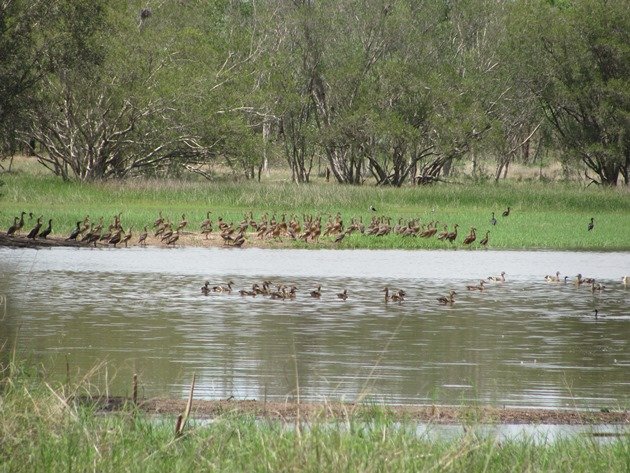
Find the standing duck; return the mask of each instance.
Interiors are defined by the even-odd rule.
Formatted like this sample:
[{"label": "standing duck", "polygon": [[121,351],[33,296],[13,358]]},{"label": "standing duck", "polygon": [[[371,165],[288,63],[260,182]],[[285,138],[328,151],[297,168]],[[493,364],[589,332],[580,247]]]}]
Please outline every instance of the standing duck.
[{"label": "standing duck", "polygon": [[143,232],[139,235],[138,244],[145,246],[146,244],[146,240],[148,236],[148,231],[147,226],[144,226]]},{"label": "standing duck", "polygon": [[38,237],[41,238],[46,239],[49,234],[51,233],[52,229],[52,219],[49,219],[48,226],[40,233]]},{"label": "standing duck", "polygon": [[41,221],[42,217],[38,217],[37,222],[34,228],[28,233],[27,238],[31,239],[35,239],[37,236],[42,225]]},{"label": "standing duck", "polygon": [[590,221],[587,227],[588,231],[592,231],[594,227],[594,219],[595,218],[591,217]]},{"label": "standing duck", "polygon": [[493,212],[492,212],[492,216],[490,220],[491,225],[495,226],[497,223],[497,221],[495,217],[495,213]]},{"label": "standing duck", "polygon": [[81,221],[77,221],[76,224],[76,226],[71,233],[68,238],[65,239],[67,240],[76,240],[78,236],[81,232]]},{"label": "standing duck", "polygon": [[490,231],[487,231],[484,238],[479,242],[481,246],[487,247],[489,240],[489,235]]},{"label": "standing duck", "polygon": [[16,216],[14,219],[13,225],[11,225],[7,231],[7,235],[11,235],[15,233],[17,231],[18,227],[18,222],[19,218]]},{"label": "standing duck", "polygon": [[510,207],[508,206],[507,208],[502,214],[503,217],[508,217],[510,214]]}]

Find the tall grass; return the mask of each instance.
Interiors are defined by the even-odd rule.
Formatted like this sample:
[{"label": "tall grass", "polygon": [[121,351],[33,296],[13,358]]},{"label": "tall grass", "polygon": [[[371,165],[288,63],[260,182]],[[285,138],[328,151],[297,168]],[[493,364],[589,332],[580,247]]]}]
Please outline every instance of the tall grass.
[{"label": "tall grass", "polygon": [[[63,182],[53,176],[18,173],[4,176],[5,185],[0,191],[0,228],[9,228],[14,216],[23,210],[54,219],[54,234],[68,234],[76,222],[88,214],[93,219],[104,217],[107,221],[121,211],[125,228],[131,225],[137,230],[154,221],[159,211],[175,222],[185,213],[191,223],[189,228],[195,231],[209,209],[215,218],[221,217],[228,222],[239,222],[250,210],[256,219],[265,213],[279,218],[283,215],[320,215],[325,219],[339,212],[347,222],[351,217],[362,218],[366,224],[372,216],[370,206],[376,207],[377,214],[392,217],[392,226],[400,219],[419,218],[422,223],[434,220],[451,225],[458,222],[462,235],[473,225],[477,228],[479,241],[486,230],[490,230],[490,248],[602,249],[630,249],[630,192],[626,189],[607,189],[558,183],[522,182],[443,184],[421,187],[390,188],[369,186],[357,187],[326,183],[299,185],[283,182],[214,182],[183,180],[135,180],[95,183]],[[390,235],[384,238],[371,238],[355,235],[344,240],[340,247],[353,248],[447,248],[451,245],[436,241]],[[586,232],[586,226],[591,216],[596,218],[594,232]],[[491,212],[495,212],[499,223],[495,228],[490,225]],[[500,214],[509,205],[512,210],[510,217],[503,219]],[[325,238],[321,246],[330,244]]]},{"label": "tall grass", "polygon": [[516,471],[540,472],[561,471],[584,472],[627,472],[630,466],[630,439],[623,437],[602,444],[587,436],[558,439],[547,443],[524,437],[517,440],[499,441],[492,437],[476,436],[474,427],[461,437],[435,440],[419,434],[414,422],[396,420],[377,408],[366,409],[360,416],[334,420],[317,418],[297,429],[280,421],[256,418],[241,414],[227,413],[208,423],[195,423],[179,439],[174,436],[174,419],[149,417],[132,407],[105,415],[85,403],[76,402],[77,395],[92,390],[85,380],[76,384],[53,385],[46,382],[45,376],[27,367],[9,363],[0,373],[0,471],[97,471],[101,472],[140,471],[330,471],[396,471],[493,472]]}]

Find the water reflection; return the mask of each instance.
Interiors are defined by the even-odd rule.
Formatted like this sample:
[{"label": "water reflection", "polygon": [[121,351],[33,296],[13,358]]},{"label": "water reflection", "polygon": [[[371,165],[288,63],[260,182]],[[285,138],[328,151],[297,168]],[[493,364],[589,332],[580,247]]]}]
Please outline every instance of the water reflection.
[{"label": "water reflection", "polygon": [[[193,371],[198,375],[198,395],[209,398],[286,399],[298,395],[309,400],[361,398],[389,403],[437,402],[442,403],[477,402],[514,406],[575,407],[626,407],[630,398],[630,293],[618,280],[630,266],[630,253],[447,251],[346,251],[175,249],[84,250],[60,249],[42,251],[0,249],[0,293],[7,295],[7,315],[0,324],[0,343],[5,343],[5,356],[15,342],[20,354],[33,354],[64,376],[66,357],[73,369],[86,370],[104,359],[116,374],[110,391],[126,395],[132,372],[139,372],[147,396],[184,396]],[[235,280],[237,290],[268,279],[276,283],[295,284],[299,289],[295,300],[278,301],[260,297],[240,297],[238,293],[201,295],[200,287],[207,278],[213,285]],[[609,288],[600,293],[570,284],[546,284],[542,276],[558,271],[597,278]],[[505,270],[507,283],[491,283],[483,293],[466,291],[465,285]],[[383,286],[406,289],[408,299],[403,304],[383,303]],[[435,299],[452,288],[458,292],[454,306],[440,306]],[[322,284],[322,300],[311,299],[308,292]],[[335,297],[344,288],[350,296],[345,302]],[[606,316],[594,320],[594,307]]]}]

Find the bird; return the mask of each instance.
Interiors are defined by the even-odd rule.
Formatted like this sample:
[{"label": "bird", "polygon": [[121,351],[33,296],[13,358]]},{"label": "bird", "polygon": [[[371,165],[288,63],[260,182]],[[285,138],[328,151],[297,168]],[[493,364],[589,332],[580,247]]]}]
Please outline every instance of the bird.
[{"label": "bird", "polygon": [[47,236],[51,233],[52,229],[52,219],[49,219],[48,226],[40,233],[38,237],[41,238],[46,239]]},{"label": "bird", "polygon": [[487,231],[484,238],[479,242],[481,246],[487,247],[489,239],[489,235],[490,231]]},{"label": "bird", "polygon": [[208,295],[210,291],[210,289],[209,285],[210,285],[209,281],[205,281],[204,285],[201,288],[201,293],[204,295]]},{"label": "bird", "polygon": [[188,222],[185,216],[185,214],[182,214],[182,219],[179,224],[176,230],[182,230],[187,226]]},{"label": "bird", "polygon": [[377,212],[377,209],[372,205],[370,205],[370,210],[373,212]]},{"label": "bird", "polygon": [[471,227],[469,235],[464,239],[463,244],[468,245],[472,244],[476,239],[476,228],[472,227]]},{"label": "bird", "polygon": [[133,226],[131,226],[127,232],[126,232],[124,237],[122,238],[121,243],[124,243],[126,248],[127,246],[128,248],[128,242],[131,240],[132,236],[132,230]]},{"label": "bird", "polygon": [[555,283],[560,282],[560,271],[557,271],[555,276],[550,275],[546,275],[544,279],[545,279],[546,282],[551,283]]},{"label": "bird", "polygon": [[321,285],[318,285],[317,289],[314,290],[310,292],[310,296],[313,298],[320,298],[321,296]]},{"label": "bird", "polygon": [[18,227],[18,222],[19,218],[18,217],[14,217],[14,221],[13,225],[11,225],[7,231],[7,235],[11,235],[15,233],[17,231]]},{"label": "bird", "polygon": [[42,225],[41,220],[41,216],[37,218],[37,222],[34,228],[28,233],[27,238],[31,239],[35,239],[37,236]]},{"label": "bird", "polygon": [[487,277],[487,281],[488,280],[496,282],[505,282],[505,276],[506,274],[503,270],[500,275],[501,276],[491,276]]},{"label": "bird", "polygon": [[446,238],[449,242],[453,243],[457,237],[458,231],[458,224],[455,224],[454,226],[454,230],[447,235]]},{"label": "bird", "polygon": [[176,233],[171,235],[166,241],[166,245],[171,245],[175,244],[178,240],[180,236],[179,230],[177,230]]},{"label": "bird", "polygon": [[76,240],[78,236],[81,232],[81,221],[77,221],[76,224],[76,226],[71,233],[68,238],[65,239],[67,240]]},{"label": "bird", "polygon": [[495,213],[493,212],[492,212],[492,216],[490,220],[490,222],[493,226],[496,225],[497,221],[495,217]]},{"label": "bird", "polygon": [[345,301],[348,297],[346,288],[345,290],[344,288],[343,292],[337,294],[337,298],[338,298]]},{"label": "bird", "polygon": [[212,287],[212,292],[216,292],[223,293],[223,292],[227,293],[231,293],[232,291],[232,285],[235,283],[231,280],[229,280],[226,286],[222,286],[220,285]]},{"label": "bird", "polygon": [[437,299],[438,302],[443,305],[450,304],[451,306],[454,302],[454,295],[457,294],[454,290],[450,290],[449,292],[449,296],[442,296],[438,298]]},{"label": "bird", "polygon": [[598,309],[594,309],[594,316],[597,321],[598,317],[604,317],[604,315],[599,314]]},{"label": "bird", "polygon": [[588,228],[588,231],[592,231],[594,227],[594,219],[595,218],[591,217],[590,221],[587,228]]},{"label": "bird", "polygon": [[472,291],[476,290],[483,291],[484,289],[484,284],[487,283],[483,280],[480,280],[479,284],[477,285],[467,285],[467,290]]},{"label": "bird", "polygon": [[22,210],[20,218],[18,222],[16,232],[18,232],[18,234],[24,225],[24,215],[26,215],[26,212]]},{"label": "bird", "polygon": [[114,245],[114,248],[116,248],[116,245],[122,241],[122,230],[118,230],[108,239],[108,243]]},{"label": "bird", "polygon": [[602,284],[598,283],[597,283],[594,281],[592,281],[591,284],[591,292],[600,291],[604,290],[606,286]]},{"label": "bird", "polygon": [[502,214],[503,217],[508,217],[510,214],[510,207],[508,206],[507,208]]},{"label": "bird", "polygon": [[148,231],[147,226],[144,226],[143,232],[139,235],[138,244],[142,245],[142,246],[146,245],[146,239],[148,235]]}]

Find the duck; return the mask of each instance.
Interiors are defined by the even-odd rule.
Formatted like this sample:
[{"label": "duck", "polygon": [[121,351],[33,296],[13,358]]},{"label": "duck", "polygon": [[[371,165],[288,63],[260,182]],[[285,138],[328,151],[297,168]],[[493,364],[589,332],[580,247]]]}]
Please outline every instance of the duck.
[{"label": "duck", "polygon": [[153,227],[156,228],[164,224],[164,219],[162,215],[162,211],[159,211],[159,215],[157,219],[154,222]]},{"label": "duck", "polygon": [[122,238],[121,243],[124,243],[126,248],[127,246],[128,248],[128,243],[132,237],[132,230],[133,226],[131,226],[127,232],[126,232],[124,237]]},{"label": "duck", "polygon": [[484,284],[486,284],[486,281],[482,280],[481,279],[478,285],[467,285],[467,290],[472,291],[478,290],[479,291],[483,291],[484,289]]},{"label": "duck", "polygon": [[458,231],[458,224],[455,224],[454,226],[454,230],[448,234],[446,238],[449,242],[453,243],[457,237]]},{"label": "duck", "polygon": [[232,285],[235,283],[231,280],[229,280],[226,286],[222,286],[220,285],[212,287],[212,292],[227,293],[231,293],[232,291]]},{"label": "duck", "polygon": [[208,295],[210,292],[211,291],[209,286],[210,284],[210,282],[209,281],[205,281],[204,285],[201,288],[201,293],[204,295]]},{"label": "duck", "polygon": [[594,219],[595,218],[591,217],[590,222],[589,222],[587,227],[588,231],[592,231],[594,227]]},{"label": "duck", "polygon": [[487,281],[488,280],[496,282],[505,282],[505,276],[506,274],[503,270],[500,275],[501,276],[491,276],[487,277]]},{"label": "duck", "polygon": [[310,292],[310,296],[313,298],[320,298],[321,296],[321,285],[318,285],[316,289]]},{"label": "duck", "polygon": [[384,301],[387,302],[390,300],[389,293],[389,289],[387,286],[381,291],[384,292]]},{"label": "duck", "polygon": [[582,284],[590,284],[595,282],[595,279],[593,278],[583,278],[582,274],[580,272],[576,277],[576,283],[578,286]]},{"label": "duck", "polygon": [[76,240],[78,236],[81,232],[81,221],[77,221],[76,224],[76,226],[71,233],[68,238],[65,239],[67,240]]},{"label": "duck", "polygon": [[146,244],[146,240],[148,236],[148,229],[146,225],[145,225],[142,233],[139,235],[138,244],[145,246]]},{"label": "duck", "polygon": [[[118,230],[109,238],[108,243],[114,245],[114,248],[116,248],[116,245],[122,241],[122,235],[123,231],[122,230]],[[101,240],[103,239],[101,236]]]},{"label": "duck", "polygon": [[602,284],[598,283],[597,283],[594,281],[592,281],[591,284],[591,292],[600,291],[604,290],[606,286]]},{"label": "duck", "polygon": [[481,246],[487,247],[489,240],[489,235],[490,231],[486,231],[485,237],[479,242]]},{"label": "duck", "polygon": [[399,303],[403,302],[406,295],[405,291],[403,290],[398,290],[398,291],[392,294],[390,298],[391,301],[395,302],[399,302]]},{"label": "duck", "polygon": [[37,218],[37,222],[34,228],[28,233],[27,238],[31,239],[35,239],[37,236],[42,225],[41,221],[42,217],[41,216]]},{"label": "duck", "polygon": [[179,224],[176,230],[182,230],[187,226],[188,222],[186,218],[185,214],[182,214],[182,219]]},{"label": "duck", "polygon": [[348,297],[347,293],[347,289],[344,289],[343,292],[337,294],[337,298],[338,298],[345,301]]},{"label": "duck", "polygon": [[18,229],[18,223],[19,217],[15,216],[14,219],[13,225],[11,225],[7,231],[7,235],[11,235],[15,233]]},{"label": "duck", "polygon": [[476,239],[476,229],[475,227],[471,227],[469,235],[464,239],[463,244],[465,245],[469,245],[473,243]]},{"label": "duck", "polygon": [[508,217],[510,214],[510,207],[508,206],[504,212],[502,214],[503,217]]},{"label": "duck", "polygon": [[18,224],[16,231],[18,233],[20,232],[24,225],[24,215],[26,215],[26,211],[22,211],[17,226]]},{"label": "duck", "polygon": [[457,294],[455,290],[450,290],[449,292],[449,296],[442,296],[438,298],[437,299],[437,300],[440,304],[445,305],[447,304],[452,305],[454,302],[454,295]]},{"label": "duck", "polygon": [[39,234],[38,238],[46,239],[49,234],[51,233],[52,229],[52,219],[49,219],[48,224],[48,226]]},{"label": "duck", "polygon": [[550,275],[546,275],[544,279],[545,279],[546,282],[551,283],[556,283],[560,282],[560,271],[557,271],[555,276]]},{"label": "duck", "polygon": [[180,236],[179,230],[177,230],[176,233],[171,235],[166,241],[166,245],[174,245],[178,240]]},{"label": "duck", "polygon": [[492,216],[490,220],[491,225],[495,226],[497,223],[497,221],[495,217],[495,213],[493,212],[492,212]]}]

